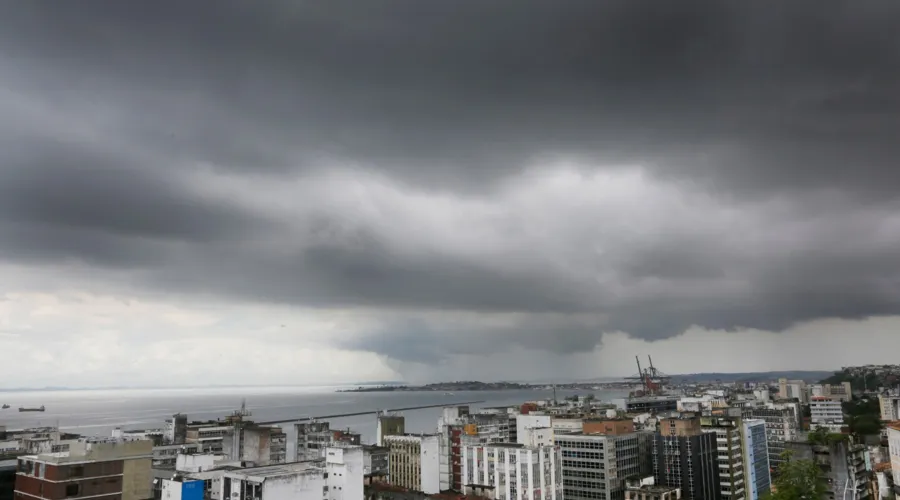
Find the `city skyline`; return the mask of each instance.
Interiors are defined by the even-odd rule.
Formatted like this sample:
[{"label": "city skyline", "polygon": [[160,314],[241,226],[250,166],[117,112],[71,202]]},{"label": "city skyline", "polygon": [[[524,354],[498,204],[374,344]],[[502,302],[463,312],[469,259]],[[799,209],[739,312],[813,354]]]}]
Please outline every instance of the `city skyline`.
[{"label": "city skyline", "polygon": [[0,62],[0,353],[0,377],[16,386],[188,385],[197,379],[254,384],[405,380],[594,378],[632,373],[633,355],[650,355],[666,373],[821,370],[886,361],[900,345],[900,263],[893,254],[900,243],[899,99],[896,94],[896,3],[876,1],[863,10],[850,4],[738,4],[693,0],[665,6],[629,1],[557,3],[461,1],[447,4],[265,1],[246,4],[203,0],[72,4],[35,0],[0,5]]}]

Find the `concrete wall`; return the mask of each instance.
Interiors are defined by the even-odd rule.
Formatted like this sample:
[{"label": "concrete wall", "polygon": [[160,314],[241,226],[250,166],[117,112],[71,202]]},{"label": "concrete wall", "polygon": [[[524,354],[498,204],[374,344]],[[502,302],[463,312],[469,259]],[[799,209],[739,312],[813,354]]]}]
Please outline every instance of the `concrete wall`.
[{"label": "concrete wall", "polygon": [[327,500],[364,500],[364,454],[362,446],[351,446],[349,447],[330,447],[326,449],[326,470],[328,474],[327,482],[328,488]]},{"label": "concrete wall", "polygon": [[517,435],[517,439],[521,444],[526,435],[526,429],[531,428],[542,428],[553,427],[553,420],[551,416],[547,415],[530,415],[520,415],[516,417]]},{"label": "concrete wall", "polygon": [[180,472],[195,473],[211,469],[215,466],[217,462],[225,460],[225,455],[211,454],[179,454],[176,459],[176,470]]},{"label": "concrete wall", "polygon": [[170,479],[162,480],[161,495],[161,500],[181,500],[181,481],[175,481]]},{"label": "concrete wall", "polygon": [[324,489],[327,484],[323,474],[308,473],[306,474],[301,473],[296,475],[267,478],[263,485],[262,500],[321,500],[324,498],[323,493]]},{"label": "concrete wall", "polygon": [[436,435],[434,436],[423,436],[421,443],[421,470],[422,492],[428,494],[436,494],[440,492],[440,437]]},{"label": "concrete wall", "polygon": [[521,443],[528,447],[537,447],[553,445],[555,441],[555,435],[552,428],[529,428],[525,430],[525,435],[517,438]]},{"label": "concrete wall", "polygon": [[152,488],[151,458],[142,458],[138,459],[124,460],[123,471],[122,500],[145,500],[153,497]]}]

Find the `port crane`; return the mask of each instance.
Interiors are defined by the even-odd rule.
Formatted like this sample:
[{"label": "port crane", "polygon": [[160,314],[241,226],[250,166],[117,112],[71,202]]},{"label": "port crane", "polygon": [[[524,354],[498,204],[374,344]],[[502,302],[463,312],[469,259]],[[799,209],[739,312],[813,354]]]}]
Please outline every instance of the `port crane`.
[{"label": "port crane", "polygon": [[663,392],[663,387],[670,381],[670,377],[657,369],[653,364],[651,356],[648,355],[649,367],[642,369],[638,356],[635,356],[638,372],[637,376],[626,377],[626,380],[633,380],[640,381],[645,394],[652,395],[656,395]]}]

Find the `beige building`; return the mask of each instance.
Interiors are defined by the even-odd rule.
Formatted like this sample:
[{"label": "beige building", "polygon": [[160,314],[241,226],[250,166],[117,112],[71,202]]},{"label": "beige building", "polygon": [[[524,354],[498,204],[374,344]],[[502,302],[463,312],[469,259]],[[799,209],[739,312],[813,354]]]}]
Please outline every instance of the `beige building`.
[{"label": "beige building", "polygon": [[850,382],[843,382],[840,384],[833,385],[825,384],[814,384],[809,386],[809,395],[810,399],[815,398],[825,398],[847,402],[852,400],[852,391]]},{"label": "beige building", "polygon": [[586,418],[582,424],[582,432],[585,434],[622,435],[630,434],[636,431],[633,419],[619,418],[606,418],[602,419]]},{"label": "beige building", "polygon": [[440,435],[388,435],[383,438],[384,446],[388,448],[389,478],[389,484],[403,488],[427,494],[435,494],[440,492]]},{"label": "beige building", "polygon": [[681,437],[698,435],[702,432],[701,421],[699,418],[691,418],[689,413],[682,415],[678,415],[674,418],[664,417],[660,419],[659,426],[659,432],[663,437],[676,436]]},{"label": "beige building", "polygon": [[68,451],[18,457],[19,462],[16,483],[16,497],[52,500],[60,500],[71,497],[95,497],[102,500],[145,500],[153,497],[151,469],[153,442],[149,440],[81,439],[70,443]]}]

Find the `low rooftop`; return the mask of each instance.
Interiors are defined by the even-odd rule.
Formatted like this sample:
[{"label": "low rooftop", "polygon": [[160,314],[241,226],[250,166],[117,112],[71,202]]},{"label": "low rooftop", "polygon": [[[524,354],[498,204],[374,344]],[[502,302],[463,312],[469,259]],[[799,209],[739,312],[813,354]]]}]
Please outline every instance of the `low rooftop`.
[{"label": "low rooftop", "polygon": [[278,477],[289,476],[308,473],[319,473],[323,471],[319,466],[322,461],[311,460],[296,462],[240,469],[226,472],[229,477],[235,478],[255,480],[260,481],[270,477]]}]

